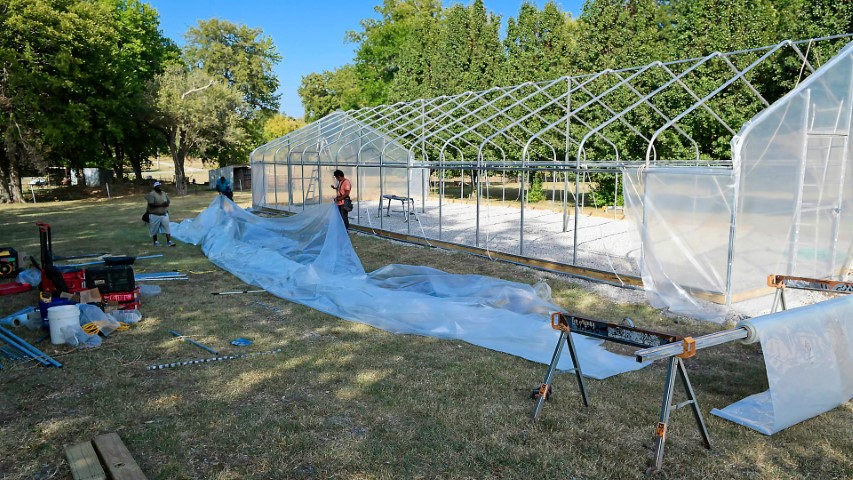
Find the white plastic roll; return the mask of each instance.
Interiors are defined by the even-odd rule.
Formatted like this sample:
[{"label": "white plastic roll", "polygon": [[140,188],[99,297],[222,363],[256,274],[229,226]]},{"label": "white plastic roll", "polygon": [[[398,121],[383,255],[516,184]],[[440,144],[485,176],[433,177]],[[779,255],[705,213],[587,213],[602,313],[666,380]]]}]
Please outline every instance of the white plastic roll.
[{"label": "white plastic roll", "polygon": [[816,304],[762,316],[741,322],[738,326],[746,327],[751,333],[746,342],[760,341],[768,376],[769,390],[746,398],[720,410],[711,410],[713,414],[770,435],[798,423],[840,406],[853,398],[853,294]]}]

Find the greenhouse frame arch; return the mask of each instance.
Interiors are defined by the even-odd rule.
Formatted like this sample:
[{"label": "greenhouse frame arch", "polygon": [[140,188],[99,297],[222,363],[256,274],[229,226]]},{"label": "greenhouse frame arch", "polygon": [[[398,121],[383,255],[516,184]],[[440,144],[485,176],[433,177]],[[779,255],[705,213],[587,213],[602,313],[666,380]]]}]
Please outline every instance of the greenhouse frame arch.
[{"label": "greenhouse frame arch", "polygon": [[[253,208],[296,213],[332,201],[331,172],[340,168],[353,183],[352,223],[361,230],[424,244],[436,244],[625,286],[643,285],[654,305],[697,316],[719,316],[706,311],[700,298],[728,306],[769,292],[766,277],[774,273],[832,279],[845,276],[853,258],[853,176],[848,175],[853,94],[853,45],[848,34],[801,41],[783,41],[776,45],[595,73],[333,113],[256,149],[251,155]],[[819,52],[839,52],[823,62]],[[628,220],[620,220],[623,202]]]}]

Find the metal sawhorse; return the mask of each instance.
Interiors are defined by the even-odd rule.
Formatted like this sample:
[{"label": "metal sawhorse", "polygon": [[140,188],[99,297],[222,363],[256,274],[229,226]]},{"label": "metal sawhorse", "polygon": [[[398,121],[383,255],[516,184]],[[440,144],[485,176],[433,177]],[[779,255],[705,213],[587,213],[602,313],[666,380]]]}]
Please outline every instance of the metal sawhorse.
[{"label": "metal sawhorse", "polygon": [[388,194],[380,196],[379,208],[378,211],[380,215],[383,207],[383,200],[387,200],[386,216],[390,216],[391,202],[396,200],[401,202],[404,214],[407,222],[410,215],[416,215],[414,200],[412,197],[406,197]]}]

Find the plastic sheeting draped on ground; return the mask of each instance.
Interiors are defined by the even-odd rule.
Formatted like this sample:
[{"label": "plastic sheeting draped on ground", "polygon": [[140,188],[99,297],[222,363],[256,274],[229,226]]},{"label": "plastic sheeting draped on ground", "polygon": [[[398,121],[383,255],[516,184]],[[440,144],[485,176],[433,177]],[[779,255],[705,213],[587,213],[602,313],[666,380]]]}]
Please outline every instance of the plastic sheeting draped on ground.
[{"label": "plastic sheeting draped on ground", "polygon": [[[391,265],[366,273],[352,245],[335,205],[322,205],[293,216],[281,218],[264,218],[253,215],[220,195],[194,219],[171,225],[173,235],[181,241],[199,245],[211,261],[249,284],[260,287],[281,298],[300,303],[341,318],[366,324],[391,332],[460,340],[542,363],[549,363],[559,334],[550,327],[549,312],[561,310],[551,300],[549,287],[543,283],[536,287],[477,275],[457,275],[422,266]],[[593,378],[603,378],[644,367],[629,357],[608,352],[600,341],[575,335],[575,341],[584,374]],[[564,370],[572,367],[570,357],[564,354],[559,367]]]},{"label": "plastic sheeting draped on ground", "polygon": [[853,295],[837,298],[817,304],[759,317],[741,322],[756,333],[754,341],[760,341],[767,371],[769,390],[743,399],[721,410],[713,409],[712,414],[770,435],[803,421],[833,409],[853,399],[853,321],[850,314],[853,309]]}]

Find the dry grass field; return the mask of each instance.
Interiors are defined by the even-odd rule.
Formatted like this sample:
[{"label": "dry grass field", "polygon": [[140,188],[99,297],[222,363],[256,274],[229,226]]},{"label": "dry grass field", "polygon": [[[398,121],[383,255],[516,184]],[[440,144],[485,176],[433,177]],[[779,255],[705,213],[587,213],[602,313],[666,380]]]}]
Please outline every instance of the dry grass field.
[{"label": "dry grass field", "polygon": [[[190,276],[188,281],[161,282],[162,294],[142,301],[143,320],[130,330],[107,336],[99,349],[77,350],[44,342],[38,345],[65,365],[57,370],[0,358],[0,479],[71,479],[63,448],[103,433],[118,432],[142,470],[152,479],[619,479],[646,478],[665,375],[663,363],[605,380],[587,382],[591,405],[583,408],[573,377],[558,375],[553,399],[547,403],[539,422],[531,423],[529,390],[540,382],[546,366],[459,342],[390,333],[336,318],[264,293],[213,297],[212,292],[247,289],[247,285],[210,263],[197,246],[179,244],[176,248],[152,247],[140,217],[145,206],[140,191],[113,192],[110,201],[102,191],[87,191],[85,199],[0,206],[1,244],[38,255],[37,220],[51,223],[56,256],[105,251],[116,255],[164,255],[135,263],[136,272],[178,270]],[[710,415],[710,411],[767,388],[762,356],[758,345],[731,344],[700,352],[686,363],[711,435],[713,450],[704,449],[688,408],[672,415],[663,470],[657,477],[671,479],[853,479],[853,403],[768,437]],[[697,335],[714,331],[718,326],[665,315],[645,305],[612,303],[566,278],[457,253],[409,246],[359,234],[350,237],[368,272],[390,263],[426,265],[456,273],[475,273],[530,283],[546,279],[557,302],[569,312],[616,321],[630,316],[637,325],[674,333]],[[282,349],[278,354],[152,371],[147,365],[209,357],[208,353],[167,333],[171,328],[225,354]],[[195,217],[216,194],[200,189],[172,201],[171,213],[174,221]],[[0,316],[36,303],[35,292],[0,297]],[[238,336],[253,340],[250,348],[229,345]],[[235,201],[248,207],[251,195],[237,192]],[[33,342],[42,334],[18,329],[19,334]]]}]

